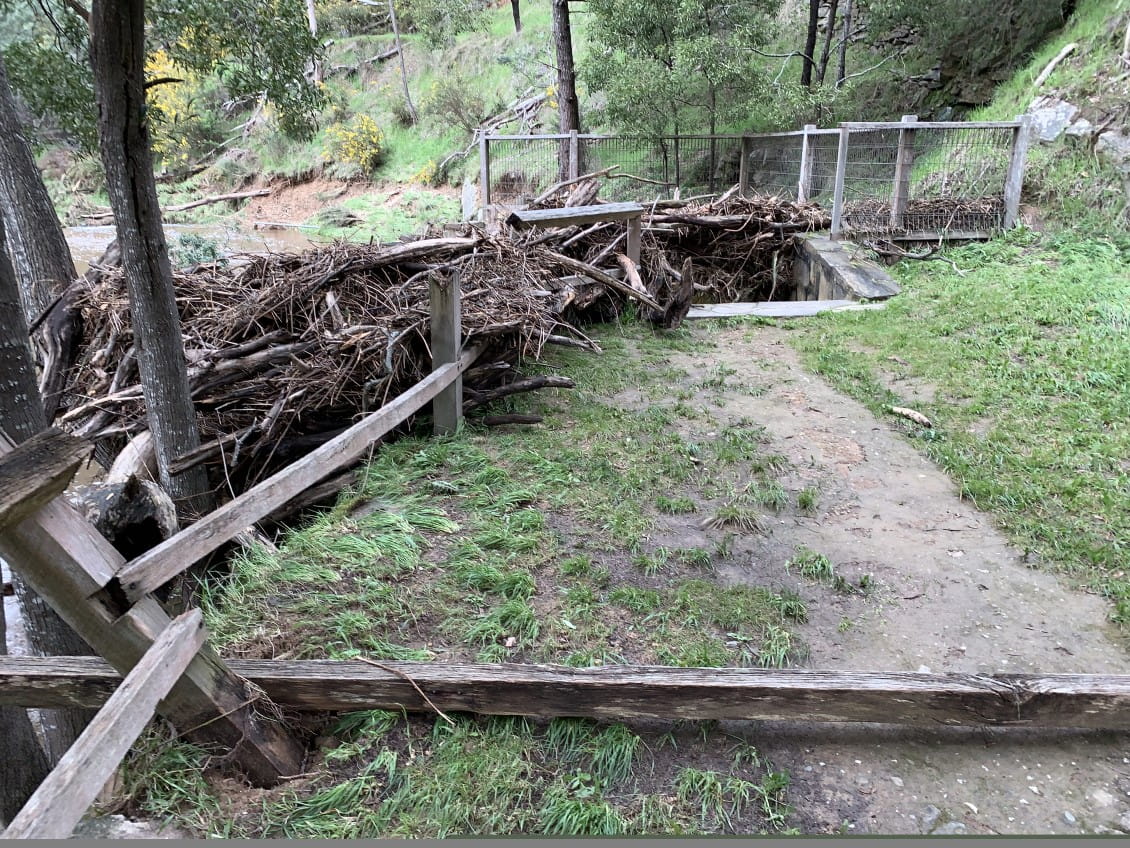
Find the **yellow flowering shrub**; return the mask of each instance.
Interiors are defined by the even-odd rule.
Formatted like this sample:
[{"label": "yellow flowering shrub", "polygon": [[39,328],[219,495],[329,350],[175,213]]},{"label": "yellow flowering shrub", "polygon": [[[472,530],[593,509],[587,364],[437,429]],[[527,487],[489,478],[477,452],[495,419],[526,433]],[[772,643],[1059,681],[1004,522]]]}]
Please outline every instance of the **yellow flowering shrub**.
[{"label": "yellow flowering shrub", "polygon": [[438,168],[437,164],[434,160],[430,160],[414,175],[410,181],[425,185],[432,185],[436,184],[438,173]]},{"label": "yellow flowering shrub", "polygon": [[149,56],[146,63],[146,79],[151,80],[167,79],[180,81],[162,83],[147,89],[147,109],[152,148],[156,158],[167,166],[183,167],[199,153],[214,143],[214,116],[209,115],[199,105],[201,81],[197,75],[174,64],[165,50],[158,50]]},{"label": "yellow flowering shrub", "polygon": [[372,171],[381,164],[387,152],[384,133],[371,117],[364,115],[357,115],[347,124],[336,124],[327,128],[326,135],[332,156],[336,161],[353,163],[367,171]]}]

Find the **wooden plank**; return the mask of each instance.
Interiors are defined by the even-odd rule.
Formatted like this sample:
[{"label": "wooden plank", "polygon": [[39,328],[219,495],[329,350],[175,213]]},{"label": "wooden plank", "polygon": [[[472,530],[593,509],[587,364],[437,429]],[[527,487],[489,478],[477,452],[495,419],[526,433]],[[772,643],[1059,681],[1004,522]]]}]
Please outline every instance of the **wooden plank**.
[{"label": "wooden plank", "polygon": [[480,205],[483,211],[483,220],[486,221],[486,211],[491,205],[490,187],[491,179],[489,146],[490,138],[484,134],[480,139]]},{"label": "wooden plank", "polygon": [[356,461],[374,441],[389,432],[447,388],[477,357],[479,350],[477,346],[463,353],[458,361],[441,367],[407,391],[320,447],[240,495],[174,536],[124,566],[116,577],[130,601],[143,598],[265,516],[335,471]]},{"label": "wooden plank", "polygon": [[[938,673],[732,668],[705,669],[634,666],[610,666],[582,669],[548,665],[419,663],[382,661],[382,668],[358,661],[317,661],[230,660],[231,668],[264,690],[277,705],[305,711],[337,711],[381,708],[431,712],[407,678],[416,683],[439,709],[482,713],[614,718],[719,719],[887,723],[917,725],[994,725],[1028,727],[1066,727],[1125,730],[1130,722],[1130,675],[1042,674],[967,675]],[[96,658],[0,658],[0,702],[27,705],[95,704],[114,672]]]},{"label": "wooden plank", "polygon": [[1004,192],[1005,213],[1002,227],[1007,230],[1014,227],[1019,217],[1019,208],[1023,185],[1023,180],[1030,137],[1031,116],[1025,114],[1018,119],[1018,126],[1014,134],[1013,143]]},{"label": "wooden plank", "polygon": [[28,800],[2,835],[3,839],[32,838],[67,838],[152,717],[159,701],[167,695],[206,639],[200,610],[190,610],[170,623],[42,783]]},{"label": "wooden plank", "polygon": [[94,446],[84,440],[64,432],[57,428],[50,428],[33,436],[0,458],[0,529],[18,523],[64,491],[78,469],[90,456]]},{"label": "wooden plank", "polygon": [[588,206],[566,207],[557,209],[517,210],[511,213],[506,220],[507,224],[517,229],[536,227],[571,226],[607,221],[622,220],[643,215],[644,209],[638,202],[600,204]]},{"label": "wooden plank", "polygon": [[830,234],[832,238],[839,238],[842,233],[843,225],[844,188],[847,160],[848,148],[850,141],[850,131],[845,127],[840,130],[832,205],[832,216]]},{"label": "wooden plank", "polygon": [[[102,590],[124,562],[120,554],[68,503],[58,498],[20,524],[0,533],[0,555],[96,652],[122,674],[130,672],[171,620],[156,599],[146,598],[127,610],[121,596]],[[254,707],[256,696],[245,681],[233,674],[211,649],[201,649],[160,709],[163,715],[194,742],[232,752],[232,760],[255,783],[268,786],[283,775],[294,774],[301,768],[304,750],[281,725],[262,719]],[[0,438],[0,455],[8,448]]]},{"label": "wooden plank", "polygon": [[[460,273],[456,268],[446,280],[438,274],[432,274],[430,281],[430,327],[433,370],[458,361],[461,347],[461,314]],[[433,412],[433,432],[437,435],[449,434],[456,431],[462,418],[463,397],[461,376],[457,374],[455,378],[448,386],[438,393],[432,402]]]},{"label": "wooden plank", "polygon": [[741,157],[739,163],[739,177],[738,182],[739,190],[739,194],[744,197],[748,194],[750,186],[749,169],[750,159],[752,152],[752,137],[745,134],[742,138],[741,149]]},{"label": "wooden plank", "polygon": [[698,319],[747,316],[773,318],[786,318],[809,317],[826,312],[865,310],[885,308],[885,302],[863,303],[851,300],[819,300],[815,301],[782,301],[751,303],[705,304],[692,307],[687,316],[688,319]]},{"label": "wooden plank", "polygon": [[[894,173],[889,223],[891,228],[896,230],[902,227],[904,214],[908,204],[911,172],[915,157],[914,147],[915,141],[915,131],[905,126],[899,129],[899,134]],[[916,124],[918,117],[914,114],[906,114],[901,117],[904,124]]]},{"label": "wooden plank", "polygon": [[[934,121],[918,122],[915,128],[922,129],[1015,129],[1019,123],[1018,119],[1011,121],[1000,121],[942,122]],[[902,121],[897,122],[841,122],[838,127],[854,130],[881,130],[898,129],[902,127]]]},{"label": "wooden plank", "polygon": [[626,230],[626,255],[638,269],[640,265],[642,227],[640,215],[627,219]]},{"label": "wooden plank", "polygon": [[954,229],[941,231],[929,230],[908,231],[904,233],[891,233],[883,236],[884,240],[895,241],[926,241],[935,243],[941,240],[949,241],[966,240],[987,240],[993,237],[993,231],[987,230],[959,230]]},{"label": "wooden plank", "polygon": [[814,124],[806,124],[802,133],[802,146],[798,180],[797,203],[807,202],[811,193],[812,176],[815,158],[812,154],[812,147],[810,139],[816,129]]}]

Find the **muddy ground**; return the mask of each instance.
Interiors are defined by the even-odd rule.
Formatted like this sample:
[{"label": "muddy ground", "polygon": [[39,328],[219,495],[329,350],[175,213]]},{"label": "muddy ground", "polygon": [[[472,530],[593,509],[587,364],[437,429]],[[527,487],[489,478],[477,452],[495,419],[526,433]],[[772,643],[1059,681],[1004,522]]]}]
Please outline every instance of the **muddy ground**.
[{"label": "muddy ground", "polygon": [[[820,491],[820,505],[811,518],[781,517],[766,536],[746,537],[719,571],[726,580],[767,585],[791,582],[808,603],[811,619],[800,630],[810,650],[806,665],[813,668],[984,673],[1128,673],[1130,659],[1102,599],[1076,590],[1046,571],[1034,569],[994,526],[991,517],[960,499],[955,483],[897,431],[896,418],[885,422],[803,369],[784,329],[735,327],[710,333],[718,347],[707,354],[672,353],[671,365],[688,370],[691,382],[717,372],[720,363],[736,371],[715,400],[720,425],[744,419],[767,429],[770,449],[789,457],[791,467],[782,483],[793,493],[810,484]],[[1066,730],[960,729],[915,730],[886,725],[764,723],[730,725],[792,774],[790,801],[797,809],[793,823],[807,833],[1069,834],[1130,832],[1130,735]],[[797,576],[782,575],[780,565],[799,543],[825,554],[847,579],[872,574],[874,589],[866,595],[840,595]],[[666,532],[694,545],[704,530],[668,517]]]}]

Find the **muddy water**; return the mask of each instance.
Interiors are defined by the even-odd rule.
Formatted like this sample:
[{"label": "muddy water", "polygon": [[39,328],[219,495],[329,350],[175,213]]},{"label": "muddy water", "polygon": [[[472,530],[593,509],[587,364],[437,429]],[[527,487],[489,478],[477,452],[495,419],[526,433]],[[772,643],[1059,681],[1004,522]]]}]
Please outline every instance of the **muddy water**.
[{"label": "muddy water", "polygon": [[[178,236],[188,234],[199,236],[215,241],[223,253],[295,252],[305,250],[318,243],[313,239],[311,230],[295,227],[247,231],[221,225],[177,224],[165,224],[164,229],[171,248],[175,249],[178,243]],[[63,228],[79,275],[86,270],[90,262],[98,258],[116,235],[113,225],[100,226],[84,226]]]}]

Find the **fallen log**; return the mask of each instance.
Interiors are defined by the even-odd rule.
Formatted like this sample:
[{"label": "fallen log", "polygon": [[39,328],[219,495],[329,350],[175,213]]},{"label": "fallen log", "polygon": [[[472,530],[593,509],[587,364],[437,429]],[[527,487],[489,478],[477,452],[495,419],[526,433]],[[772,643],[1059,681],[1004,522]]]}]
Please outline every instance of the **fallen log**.
[{"label": "fallen log", "polygon": [[[270,195],[271,189],[259,189],[250,191],[230,193],[210,196],[186,203],[171,206],[167,206],[162,209],[163,213],[180,212],[206,205],[227,201],[238,200]],[[78,216],[83,219],[99,219],[112,217],[112,212],[107,211],[82,215]]]},{"label": "fallen log", "polygon": [[662,311],[662,307],[650,296],[635,290],[631,285],[622,282],[614,277],[590,264],[552,251],[547,251],[548,257],[558,264],[579,274],[587,276],[607,286],[656,310]]},{"label": "fallen log", "polygon": [[[561,716],[612,719],[703,719],[881,723],[923,726],[1053,727],[1125,731],[1130,722],[1130,675],[1008,674],[996,675],[785,669],[613,666],[578,668],[545,665],[382,662],[380,667],[359,661],[317,660],[300,661],[230,660],[229,668],[261,688],[277,705],[303,711],[406,710],[415,712],[462,711],[493,715]],[[71,706],[95,707],[104,702],[121,678],[100,658],[0,657],[0,705],[51,708]]]},{"label": "fallen log", "polygon": [[549,387],[560,388],[574,388],[576,384],[571,378],[549,375],[540,375],[502,385],[494,389],[476,394],[464,402],[462,411],[467,412],[501,398]]}]

